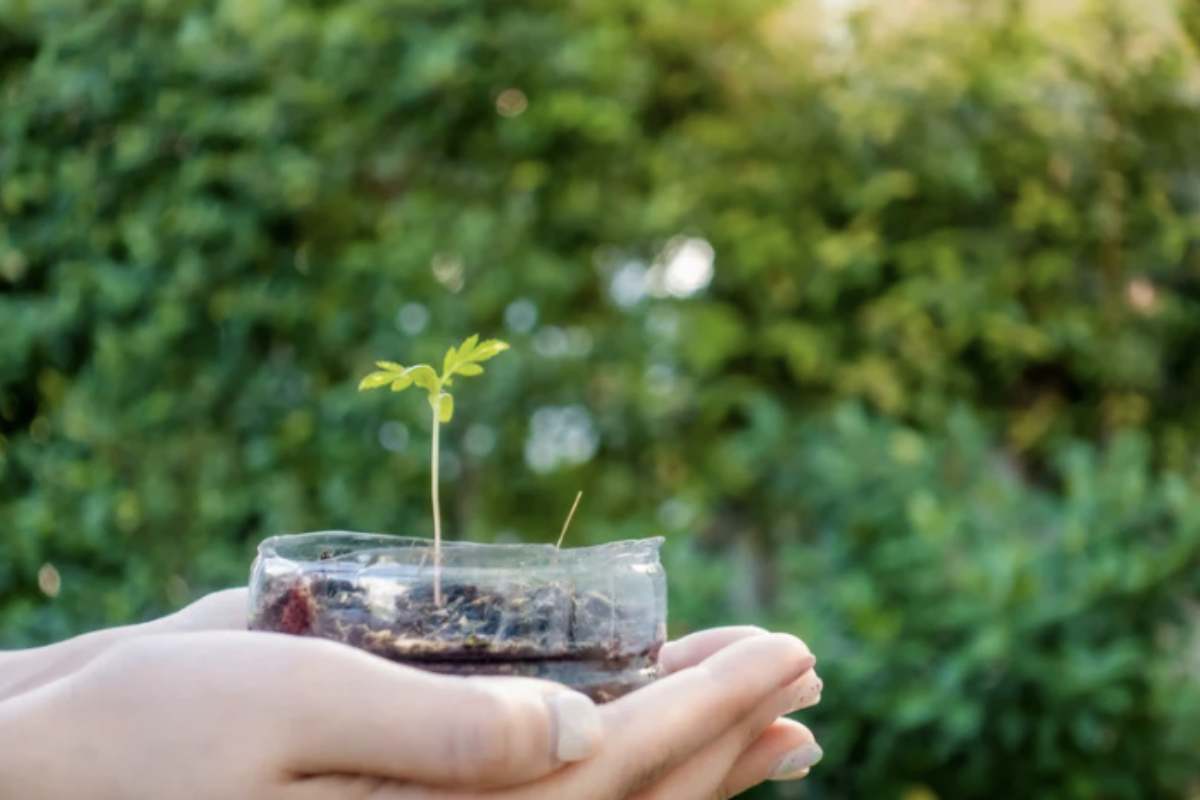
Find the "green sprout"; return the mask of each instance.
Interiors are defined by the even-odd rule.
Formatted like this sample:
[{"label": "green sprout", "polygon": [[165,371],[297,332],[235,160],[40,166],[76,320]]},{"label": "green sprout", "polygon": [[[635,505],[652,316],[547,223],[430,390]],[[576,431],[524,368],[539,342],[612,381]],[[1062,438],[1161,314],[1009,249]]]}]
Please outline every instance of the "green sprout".
[{"label": "green sprout", "polygon": [[446,354],[440,375],[431,365],[423,364],[407,367],[395,362],[377,361],[378,370],[370,373],[361,380],[358,387],[359,392],[388,387],[396,393],[415,385],[426,390],[432,413],[431,486],[432,509],[434,522],[434,588],[435,604],[442,605],[440,580],[441,546],[441,519],[439,493],[439,434],[440,426],[451,421],[454,410],[453,396],[444,390],[452,385],[454,376],[475,376],[484,372],[480,364],[510,348],[507,343],[494,339],[480,342],[477,334],[468,338],[457,347],[451,347]]}]

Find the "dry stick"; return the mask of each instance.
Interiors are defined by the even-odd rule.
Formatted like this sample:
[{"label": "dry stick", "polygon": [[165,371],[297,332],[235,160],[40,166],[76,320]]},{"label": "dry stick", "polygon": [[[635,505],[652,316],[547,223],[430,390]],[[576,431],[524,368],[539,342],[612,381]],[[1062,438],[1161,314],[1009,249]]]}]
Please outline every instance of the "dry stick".
[{"label": "dry stick", "polygon": [[438,608],[443,605],[440,581],[441,555],[440,551],[441,543],[441,524],[439,494],[439,408],[435,407],[433,413],[431,486],[432,506],[434,521],[434,596],[435,604]]},{"label": "dry stick", "polygon": [[561,545],[581,500],[583,493],[581,489],[577,494],[573,504],[565,521],[559,538],[556,545],[556,549],[561,549]]}]

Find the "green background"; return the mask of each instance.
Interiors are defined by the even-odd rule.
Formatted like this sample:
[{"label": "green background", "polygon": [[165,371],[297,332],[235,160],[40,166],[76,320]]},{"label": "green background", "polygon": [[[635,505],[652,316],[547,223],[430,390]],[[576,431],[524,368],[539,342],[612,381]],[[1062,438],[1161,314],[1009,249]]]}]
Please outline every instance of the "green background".
[{"label": "green background", "polygon": [[515,346],[458,389],[455,420],[444,433],[444,508],[450,533],[476,540],[553,540],[577,489],[586,493],[570,537],[578,544],[665,533],[674,632],[747,620],[800,633],[820,656],[823,704],[806,715],[827,755],[806,783],[760,789],[756,798],[1184,798],[1200,796],[1200,449],[1200,14],[1187,2],[943,2],[863,4],[846,16],[817,1],[416,3],[403,0],[0,0],[0,646],[20,647],[162,613],[213,589],[242,582],[260,537],[325,527],[427,534],[428,421],[421,398],[354,391],[373,359],[430,360],[470,332],[503,337]]}]

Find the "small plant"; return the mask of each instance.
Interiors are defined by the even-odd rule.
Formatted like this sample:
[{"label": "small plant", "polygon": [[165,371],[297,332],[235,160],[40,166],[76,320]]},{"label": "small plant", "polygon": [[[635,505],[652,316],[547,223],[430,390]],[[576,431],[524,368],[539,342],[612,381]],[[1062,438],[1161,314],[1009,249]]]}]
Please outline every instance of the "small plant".
[{"label": "small plant", "polygon": [[439,427],[451,421],[454,410],[453,396],[444,389],[453,385],[454,376],[475,376],[484,372],[480,364],[510,348],[507,343],[494,339],[480,342],[477,334],[468,338],[457,347],[452,347],[446,352],[440,374],[431,365],[421,364],[407,367],[392,361],[376,361],[377,370],[366,375],[359,383],[359,392],[388,387],[397,393],[415,385],[425,390],[432,413],[431,478],[431,500],[434,523],[434,598],[437,605],[442,605],[440,577],[441,551],[441,521],[439,491]]},{"label": "small plant", "polygon": [[[464,542],[442,542],[439,494],[439,432],[453,417],[455,403],[448,390],[457,377],[482,374],[482,363],[509,348],[499,340],[480,341],[476,334],[447,351],[440,372],[426,363],[410,366],[383,360],[358,383],[360,392],[387,387],[398,392],[415,385],[426,391],[432,415],[431,491],[435,542],[423,538],[338,531],[271,537],[260,544],[251,579],[250,629],[332,639],[408,666],[456,676],[503,675],[556,681],[584,693],[596,702],[609,702],[656,679],[666,628],[666,578],[659,555],[662,537],[562,549],[584,493],[577,493],[553,547],[546,544],[475,545]],[[390,589],[388,602],[380,602],[379,588]]]}]

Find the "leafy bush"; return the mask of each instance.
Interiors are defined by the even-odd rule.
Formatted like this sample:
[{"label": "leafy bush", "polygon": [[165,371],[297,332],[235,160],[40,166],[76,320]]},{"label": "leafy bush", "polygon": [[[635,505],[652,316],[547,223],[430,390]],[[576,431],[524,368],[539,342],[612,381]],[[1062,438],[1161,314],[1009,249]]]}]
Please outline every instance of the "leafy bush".
[{"label": "leafy bush", "polygon": [[[1064,485],[1061,495],[1027,488],[993,449],[985,432],[964,411],[953,414],[946,438],[931,438],[848,407],[827,419],[815,419],[786,442],[794,454],[767,490],[792,508],[789,530],[771,547],[775,596],[765,616],[773,623],[803,631],[817,654],[828,689],[811,722],[826,748],[829,767],[819,774],[817,797],[954,797],[1140,798],[1178,796],[1197,774],[1194,744],[1200,734],[1200,687],[1196,685],[1195,623],[1179,600],[1200,590],[1200,508],[1196,493],[1178,475],[1152,476],[1145,436],[1124,435],[1102,454],[1083,444],[1064,449],[1054,472]],[[712,623],[729,620],[723,600],[729,569],[704,595],[686,600],[694,617]]]},{"label": "leafy bush", "polygon": [[826,28],[778,1],[399,4],[392,1],[0,0],[0,520],[0,627],[5,645],[23,645],[158,612],[244,576],[257,539],[274,532],[340,527],[426,533],[424,413],[354,393],[355,379],[381,353],[421,362],[462,331],[500,332],[515,345],[507,366],[463,401],[466,424],[447,431],[442,472],[457,483],[447,531],[479,540],[517,535],[551,541],[577,487],[587,490],[571,539],[582,542],[668,531],[677,626],[757,617],[813,638],[830,690],[816,723],[831,755],[811,785],[825,796],[1186,796],[1186,723],[1196,718],[1176,601],[1194,597],[1200,370],[1200,214],[1195,14],[1117,1],[1047,24],[1041,4],[943,4],[898,26],[885,7]]}]

